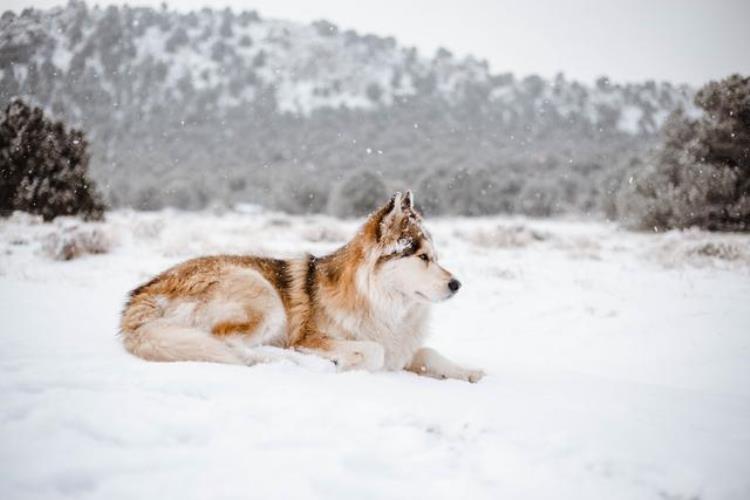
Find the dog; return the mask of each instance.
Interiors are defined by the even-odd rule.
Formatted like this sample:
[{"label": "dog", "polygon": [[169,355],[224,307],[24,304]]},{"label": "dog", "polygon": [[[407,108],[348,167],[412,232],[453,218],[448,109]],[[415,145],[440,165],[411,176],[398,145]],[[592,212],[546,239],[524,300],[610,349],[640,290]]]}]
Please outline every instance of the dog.
[{"label": "dog", "polygon": [[352,240],[331,254],[321,257],[311,256],[286,260],[252,256],[226,255],[195,258],[171,268],[131,292],[121,317],[120,332],[126,350],[148,361],[202,361],[250,365],[280,359],[296,361],[310,353],[332,362],[338,370],[404,370],[439,379],[457,379],[475,383],[483,377],[483,371],[460,367],[424,345],[430,304],[451,298],[462,284],[439,263],[432,238],[423,225],[423,217],[414,207],[413,196],[410,191],[405,194],[395,193],[385,205],[371,214]]}]

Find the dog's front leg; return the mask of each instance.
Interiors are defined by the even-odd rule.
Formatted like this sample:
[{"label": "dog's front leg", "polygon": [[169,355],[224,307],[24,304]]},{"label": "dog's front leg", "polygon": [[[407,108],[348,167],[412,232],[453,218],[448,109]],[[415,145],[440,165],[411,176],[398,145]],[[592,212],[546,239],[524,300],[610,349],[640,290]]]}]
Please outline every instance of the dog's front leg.
[{"label": "dog's front leg", "polygon": [[317,355],[334,362],[339,370],[361,369],[371,371],[377,371],[383,369],[385,353],[383,346],[377,342],[369,341],[350,341],[326,339],[322,341],[318,340],[306,346],[304,341],[295,348],[300,352]]},{"label": "dog's front leg", "polygon": [[421,348],[415,354],[411,362],[406,368],[408,370],[418,374],[440,379],[452,378],[453,379],[464,380],[472,383],[476,383],[484,376],[484,372],[480,370],[474,370],[462,368],[444,357],[432,348]]}]

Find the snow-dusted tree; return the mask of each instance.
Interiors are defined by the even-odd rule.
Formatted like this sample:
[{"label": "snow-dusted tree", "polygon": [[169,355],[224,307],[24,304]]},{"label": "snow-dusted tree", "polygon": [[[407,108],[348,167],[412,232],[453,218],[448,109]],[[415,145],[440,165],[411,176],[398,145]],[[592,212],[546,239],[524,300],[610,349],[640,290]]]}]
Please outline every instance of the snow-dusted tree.
[{"label": "snow-dusted tree", "polygon": [[379,175],[366,171],[356,171],[341,182],[334,190],[329,200],[328,208],[330,213],[339,217],[358,217],[366,215],[374,210],[388,198],[389,193],[385,183]]},{"label": "snow-dusted tree", "polygon": [[528,215],[536,217],[548,217],[562,212],[562,189],[557,180],[543,177],[537,177],[526,181],[521,190],[518,197],[516,211]]},{"label": "snow-dusted tree", "polygon": [[295,214],[319,213],[324,211],[328,203],[330,186],[318,173],[307,169],[302,175],[291,174],[287,171],[280,173],[271,190],[273,194],[269,204],[285,212]]},{"label": "snow-dusted tree", "polygon": [[41,215],[46,222],[60,215],[81,215],[87,219],[101,219],[105,207],[93,183],[88,176],[88,166],[87,141],[80,130],[66,130],[62,122],[54,122],[46,118],[40,108],[31,108],[20,100],[16,100],[8,105],[0,121],[0,214],[7,214],[16,209]]},{"label": "snow-dusted tree", "polygon": [[231,38],[233,35],[233,30],[232,26],[234,22],[234,15],[232,11],[228,6],[222,12],[221,21],[221,25],[219,31],[220,36],[224,38]]},{"label": "snow-dusted tree", "polygon": [[415,188],[419,194],[418,205],[426,214],[454,214],[474,216],[513,212],[523,183],[522,179],[511,172],[506,172],[502,175],[492,169],[470,169],[462,168],[457,171],[442,168],[426,172],[418,181]]},{"label": "snow-dusted tree", "polygon": [[174,53],[180,48],[189,44],[190,40],[187,31],[184,26],[178,26],[170,35],[165,42],[165,47],[166,51],[170,53]]},{"label": "snow-dusted tree", "polygon": [[696,226],[712,230],[750,230],[750,78],[733,75],[720,82],[710,82],[696,94],[695,102],[704,112],[699,119],[694,120],[677,111],[663,128],[664,139],[663,144],[643,170],[635,173],[625,185],[620,210],[636,226],[655,230]]},{"label": "snow-dusted tree", "polygon": [[433,170],[429,170],[422,175],[416,183],[417,203],[418,209],[427,215],[441,214],[449,212],[448,201],[445,197],[451,177],[451,171],[445,168],[438,168]]}]

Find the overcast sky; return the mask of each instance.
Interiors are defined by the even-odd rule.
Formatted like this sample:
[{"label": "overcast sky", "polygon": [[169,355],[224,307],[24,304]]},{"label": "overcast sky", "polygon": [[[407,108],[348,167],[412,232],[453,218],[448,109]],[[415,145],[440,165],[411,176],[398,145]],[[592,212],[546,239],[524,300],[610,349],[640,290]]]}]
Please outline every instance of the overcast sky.
[{"label": "overcast sky", "polygon": [[[332,0],[173,0],[167,5],[185,11],[210,3],[215,9],[228,5],[236,9],[257,9],[261,15],[305,22],[325,18],[345,29],[352,28],[360,32],[395,36],[402,44],[417,46],[422,53],[431,55],[437,47],[444,46],[458,55],[471,54],[489,61],[494,72],[511,71],[520,75],[534,73],[551,77],[560,70],[570,77],[590,82],[603,73],[618,81],[634,81],[651,79],[698,84],[736,72],[750,75],[750,0],[445,0],[380,0],[376,1]],[[1,8],[17,10],[30,6],[44,8],[64,3],[56,0],[4,0]],[[141,0],[130,4],[159,6],[161,0]]]}]

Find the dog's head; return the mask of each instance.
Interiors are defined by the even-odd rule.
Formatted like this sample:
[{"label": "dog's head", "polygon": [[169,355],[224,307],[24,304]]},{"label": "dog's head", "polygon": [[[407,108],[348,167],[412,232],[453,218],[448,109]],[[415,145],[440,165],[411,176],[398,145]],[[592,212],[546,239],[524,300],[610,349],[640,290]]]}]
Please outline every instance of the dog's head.
[{"label": "dog's head", "polygon": [[438,257],[430,235],[423,226],[423,218],[415,208],[411,190],[404,195],[396,192],[388,203],[372,215],[368,223],[372,237],[375,241],[375,276],[380,285],[389,290],[399,292],[411,300],[432,302],[444,300],[453,296],[461,286],[460,282],[448,271],[438,264]]}]

